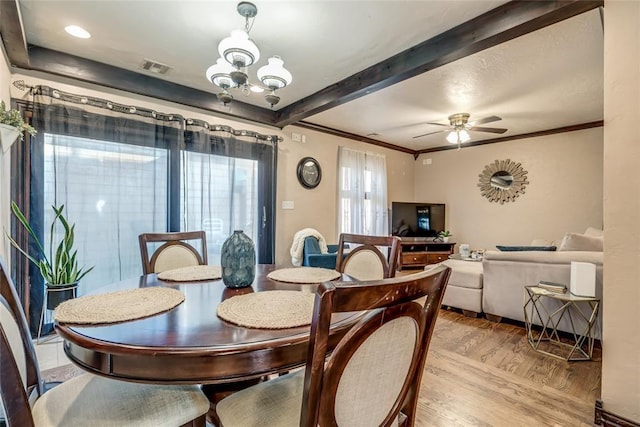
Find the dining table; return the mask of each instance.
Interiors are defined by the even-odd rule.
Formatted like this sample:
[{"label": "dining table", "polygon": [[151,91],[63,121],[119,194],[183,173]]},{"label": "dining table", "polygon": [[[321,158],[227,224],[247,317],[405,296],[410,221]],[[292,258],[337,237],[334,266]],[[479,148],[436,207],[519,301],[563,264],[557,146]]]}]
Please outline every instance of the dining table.
[{"label": "dining table", "polygon": [[[171,282],[158,279],[157,274],[148,274],[102,287],[100,293],[147,287],[168,287],[180,290],[186,296],[183,302],[171,310],[140,319],[103,325],[79,325],[55,323],[55,328],[64,341],[64,352],[71,361],[86,371],[115,379],[137,382],[163,384],[208,384],[212,385],[250,381],[272,374],[281,373],[305,364],[311,325],[281,329],[262,329],[239,326],[218,318],[217,307],[221,302],[236,295],[273,290],[295,290],[314,294],[318,284],[287,283],[270,279],[266,276],[277,268],[271,264],[258,264],[252,286],[238,289],[227,288],[221,279],[190,282]],[[332,317],[329,347],[333,346],[359,318],[358,313],[345,313]],[[349,276],[343,275],[337,280],[350,281]]]}]

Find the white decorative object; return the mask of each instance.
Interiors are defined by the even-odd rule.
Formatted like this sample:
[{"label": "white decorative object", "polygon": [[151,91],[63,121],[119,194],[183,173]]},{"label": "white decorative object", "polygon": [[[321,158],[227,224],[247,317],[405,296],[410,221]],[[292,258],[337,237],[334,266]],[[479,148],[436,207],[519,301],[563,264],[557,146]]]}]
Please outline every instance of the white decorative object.
[{"label": "white decorative object", "polygon": [[461,258],[469,258],[470,254],[470,249],[469,244],[460,244],[459,249],[459,253]]},{"label": "white decorative object", "polygon": [[595,297],[596,268],[595,264],[583,262],[579,262],[571,261],[570,291],[574,296]]},{"label": "white decorative object", "polygon": [[20,134],[20,133],[16,127],[5,124],[0,124],[0,139],[2,146],[2,151],[4,152],[8,151],[12,144],[16,141]]}]

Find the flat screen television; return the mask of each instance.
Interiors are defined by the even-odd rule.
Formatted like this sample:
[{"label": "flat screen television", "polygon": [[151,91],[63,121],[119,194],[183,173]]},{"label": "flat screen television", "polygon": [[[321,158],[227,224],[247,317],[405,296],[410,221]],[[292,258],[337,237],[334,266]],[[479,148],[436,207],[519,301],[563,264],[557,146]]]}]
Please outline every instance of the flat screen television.
[{"label": "flat screen television", "polygon": [[403,237],[436,237],[439,232],[445,230],[445,204],[431,203],[407,202],[392,202],[391,221],[391,225],[392,235]]}]

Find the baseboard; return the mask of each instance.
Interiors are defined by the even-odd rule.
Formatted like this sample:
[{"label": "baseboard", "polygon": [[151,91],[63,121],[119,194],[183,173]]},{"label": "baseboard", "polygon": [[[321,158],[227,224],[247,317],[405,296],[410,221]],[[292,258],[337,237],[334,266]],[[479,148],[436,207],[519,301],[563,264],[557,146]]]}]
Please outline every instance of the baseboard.
[{"label": "baseboard", "polygon": [[608,411],[603,408],[602,401],[598,399],[595,404],[594,423],[596,425],[601,425],[607,427],[640,427],[640,423],[635,422],[619,416],[612,413]]}]

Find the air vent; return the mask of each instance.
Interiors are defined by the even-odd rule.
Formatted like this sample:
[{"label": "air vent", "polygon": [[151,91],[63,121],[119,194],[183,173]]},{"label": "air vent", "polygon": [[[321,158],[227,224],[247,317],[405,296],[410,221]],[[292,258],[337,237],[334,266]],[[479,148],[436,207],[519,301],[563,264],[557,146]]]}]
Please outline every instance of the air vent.
[{"label": "air vent", "polygon": [[141,68],[150,72],[163,75],[167,73],[171,68],[170,66],[148,59],[144,59],[141,65]]}]

